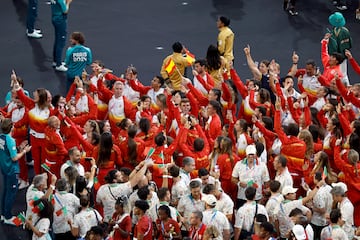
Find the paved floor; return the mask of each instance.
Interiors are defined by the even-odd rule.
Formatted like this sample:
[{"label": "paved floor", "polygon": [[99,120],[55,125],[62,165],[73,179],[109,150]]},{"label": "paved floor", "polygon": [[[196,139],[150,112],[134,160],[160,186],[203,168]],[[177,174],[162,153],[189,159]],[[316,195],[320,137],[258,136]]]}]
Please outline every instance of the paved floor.
[{"label": "paved floor", "polygon": [[[139,79],[148,84],[153,75],[158,75],[163,58],[171,52],[171,46],[174,41],[180,41],[198,57],[204,57],[209,44],[216,44],[216,17],[221,14],[231,17],[231,27],[235,33],[235,66],[243,79],[251,76],[242,49],[247,44],[251,44],[253,57],[257,60],[274,58],[281,64],[283,72],[291,66],[291,55],[294,50],[300,55],[300,67],[308,58],[314,58],[320,65],[320,41],[329,26],[327,19],[330,14],[336,10],[332,5],[330,0],[298,0],[299,17],[292,17],[282,11],[282,2],[278,0],[255,0],[251,1],[235,0],[134,0],[130,1],[108,0],[104,1],[86,0],[73,0],[69,14],[68,32],[81,31],[86,35],[86,45],[92,49],[94,58],[102,60],[108,68],[113,69],[119,76],[128,65],[132,64],[138,68]],[[55,72],[51,66],[54,34],[50,16],[50,7],[46,0],[39,0],[39,14],[37,25],[43,32],[44,38],[39,40],[29,39],[25,36],[27,0],[2,0],[0,11],[1,20],[0,55],[1,62],[0,73],[1,80],[0,97],[2,104],[10,82],[9,78],[12,68],[25,80],[25,88],[32,91],[38,87],[48,88],[51,92],[65,94],[64,74]],[[353,55],[360,60],[360,40],[359,21],[355,20],[356,0],[351,4],[349,0],[349,10],[344,12],[348,27],[352,34],[354,42]],[[16,228],[0,225],[0,239],[26,239],[24,233]],[[23,210],[24,203],[24,191],[20,191],[16,204],[16,211]],[[350,82],[359,82],[359,77],[349,68]]]}]

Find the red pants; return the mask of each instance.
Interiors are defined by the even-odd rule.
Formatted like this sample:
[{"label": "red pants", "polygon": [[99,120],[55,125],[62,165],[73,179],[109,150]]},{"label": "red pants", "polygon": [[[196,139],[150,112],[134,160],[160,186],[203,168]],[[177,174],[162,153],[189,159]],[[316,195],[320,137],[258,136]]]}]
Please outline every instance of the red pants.
[{"label": "red pants", "polygon": [[39,138],[33,137],[35,136],[30,135],[30,142],[32,147],[31,149],[32,155],[34,162],[34,170],[36,175],[41,173],[44,172],[41,168],[41,164],[45,162],[45,139]]},{"label": "red pants", "polygon": [[[20,171],[19,177],[21,180],[28,181],[28,169],[25,155],[18,160]],[[16,143],[16,146],[19,147],[22,142],[26,140],[26,138],[17,138],[15,139]]]}]

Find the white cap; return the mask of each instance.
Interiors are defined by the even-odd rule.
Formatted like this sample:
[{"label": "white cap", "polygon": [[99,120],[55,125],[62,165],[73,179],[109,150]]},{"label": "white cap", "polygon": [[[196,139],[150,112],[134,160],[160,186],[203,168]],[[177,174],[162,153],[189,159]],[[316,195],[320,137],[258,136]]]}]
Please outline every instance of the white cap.
[{"label": "white cap", "polygon": [[347,185],[345,183],[341,182],[336,182],[338,183],[333,183],[331,184],[333,188],[334,187],[341,187],[345,193],[346,192],[348,191]]},{"label": "white cap", "polygon": [[302,225],[296,224],[298,225],[294,225],[293,229],[292,227],[292,232],[293,232],[297,240],[304,240],[306,239],[306,235],[304,227]]},{"label": "white cap", "polygon": [[206,194],[208,195],[203,195],[202,200],[206,203],[211,206],[215,206],[217,202],[217,200],[213,194]]},{"label": "white cap", "polygon": [[248,155],[252,154],[256,155],[257,151],[255,145],[248,145],[246,148],[246,155]]},{"label": "white cap", "polygon": [[292,193],[296,193],[298,189],[296,188],[294,188],[290,186],[285,186],[282,190],[282,195],[286,196],[287,194]]}]

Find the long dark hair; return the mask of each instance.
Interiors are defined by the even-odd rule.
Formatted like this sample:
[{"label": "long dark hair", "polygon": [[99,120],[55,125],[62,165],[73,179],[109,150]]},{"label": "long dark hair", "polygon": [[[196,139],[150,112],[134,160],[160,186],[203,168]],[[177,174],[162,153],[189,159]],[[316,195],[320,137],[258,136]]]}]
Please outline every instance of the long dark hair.
[{"label": "long dark hair", "polygon": [[144,140],[146,140],[148,138],[148,134],[151,126],[150,120],[147,118],[141,118],[139,122],[139,127],[141,131],[145,134]]},{"label": "long dark hair", "polygon": [[[52,225],[53,221],[53,215],[54,209],[52,204],[46,199],[41,198],[33,202],[34,206],[38,206],[40,210],[38,214],[38,215],[40,219],[47,218],[50,220],[50,226]],[[42,205],[42,207],[39,206]]]},{"label": "long dark hair", "polygon": [[127,157],[130,164],[135,167],[137,164],[137,144],[135,140],[134,139],[136,135],[137,131],[137,127],[135,125],[131,125],[128,129],[128,155]]},{"label": "long dark hair", "polygon": [[206,57],[207,63],[207,68],[209,72],[213,70],[217,70],[220,69],[221,65],[221,57],[217,47],[213,45],[210,45],[208,48]]},{"label": "long dark hair", "polygon": [[111,153],[113,145],[112,136],[113,135],[109,132],[103,132],[101,135],[100,140],[98,156],[98,164],[100,167],[103,163],[104,164],[110,160]]}]

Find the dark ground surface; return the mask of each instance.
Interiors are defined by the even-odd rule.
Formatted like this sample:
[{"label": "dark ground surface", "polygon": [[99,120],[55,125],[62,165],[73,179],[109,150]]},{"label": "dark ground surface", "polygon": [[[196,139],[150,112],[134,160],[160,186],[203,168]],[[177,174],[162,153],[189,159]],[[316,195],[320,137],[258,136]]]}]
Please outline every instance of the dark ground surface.
[{"label": "dark ground surface", "polygon": [[[282,11],[282,0],[255,0],[251,1],[235,0],[155,0],[151,1],[143,0],[122,1],[118,0],[95,1],[91,0],[74,0],[69,13],[68,24],[68,32],[81,31],[86,35],[86,45],[92,49],[94,58],[101,60],[119,76],[131,63],[138,68],[139,78],[147,85],[153,76],[158,74],[164,57],[170,53],[172,42],[180,41],[199,58],[204,57],[209,44],[215,44],[217,35],[216,20],[217,15],[227,15],[231,20],[231,27],[235,33],[235,66],[243,80],[251,76],[243,52],[243,47],[249,43],[252,48],[252,55],[257,61],[274,58],[281,64],[283,74],[291,65],[291,55],[294,50],[300,55],[300,68],[309,57],[314,59],[320,64],[320,41],[329,26],[327,19],[330,14],[336,10],[330,0],[298,0],[299,16],[292,17]],[[0,74],[1,79],[0,98],[1,104],[9,87],[9,78],[12,68],[25,80],[25,88],[31,92],[38,87],[44,87],[50,90],[54,95],[58,93],[65,94],[65,74],[55,72],[51,66],[54,35],[51,19],[50,7],[45,0],[39,0],[39,16],[36,26],[43,31],[44,36],[41,40],[28,39],[25,34],[27,0],[3,0],[0,10],[1,23],[0,54],[1,61]],[[354,57],[360,60],[360,38],[359,21],[354,20],[357,0],[349,4],[349,10],[344,12],[348,27],[352,34],[354,45],[352,50]],[[25,232],[15,227],[0,225],[0,239],[27,239]],[[14,207],[14,214],[25,209],[24,196],[25,190],[21,190]],[[360,77],[355,75],[354,71],[349,68],[350,82],[359,82]],[[157,47],[164,48],[159,51]]]}]

